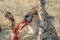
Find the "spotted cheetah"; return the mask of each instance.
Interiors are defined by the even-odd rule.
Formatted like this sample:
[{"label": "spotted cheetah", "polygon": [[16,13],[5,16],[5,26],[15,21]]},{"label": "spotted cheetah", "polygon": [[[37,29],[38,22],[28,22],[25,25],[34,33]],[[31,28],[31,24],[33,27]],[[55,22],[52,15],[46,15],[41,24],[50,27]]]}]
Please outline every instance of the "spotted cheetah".
[{"label": "spotted cheetah", "polygon": [[40,26],[42,34],[41,35],[41,40],[58,40],[57,33],[55,27],[53,26],[51,21],[55,18],[51,16],[46,12],[45,7],[45,0],[40,0],[41,6],[40,4],[41,8],[41,9],[38,10],[40,22]]},{"label": "spotted cheetah", "polygon": [[41,32],[42,32],[41,36],[42,40],[58,40],[57,33],[54,27],[51,22],[52,17],[48,15],[46,11],[45,12],[41,12],[41,15],[39,12],[40,22]]},{"label": "spotted cheetah", "polygon": [[30,20],[30,22],[27,27],[28,27],[29,33],[27,33],[31,35],[25,36],[24,36],[22,40],[37,40],[38,36],[39,28],[38,29],[39,18],[38,14],[36,8],[37,10],[37,5],[36,7],[30,8],[28,12],[25,16],[29,16],[26,18],[29,22]]},{"label": "spotted cheetah", "polygon": [[13,15],[12,16],[11,12],[6,11],[5,16],[8,20],[9,18],[10,23],[11,21],[11,26],[10,27],[12,30],[13,32],[15,25],[15,21]]},{"label": "spotted cheetah", "polygon": [[[34,14],[36,11],[38,15],[35,16],[35,18],[36,18],[36,16],[38,16],[38,18],[37,19],[34,19],[34,17],[33,18],[34,20],[31,21],[31,23],[28,25],[28,29],[29,27],[31,28],[29,30],[31,31],[31,33],[35,33],[35,32],[38,34],[38,32],[35,29],[41,28],[41,31],[40,32],[41,34],[40,34],[40,39],[39,40],[58,40],[57,33],[54,26],[52,24],[51,20],[53,20],[55,18],[49,15],[48,14],[45,9],[43,8],[44,6],[43,7],[42,6],[37,6],[32,8],[33,8],[30,10],[35,9],[36,10],[30,11],[30,13]],[[24,39],[24,40],[27,40],[28,39],[28,40],[34,40],[31,37],[30,38],[27,37],[27,38]],[[32,32],[32,31],[35,31],[35,32]],[[34,22],[33,24],[32,22]],[[32,25],[31,27],[30,25]],[[37,40],[36,38],[35,40]],[[29,18],[30,19],[31,17]],[[37,20],[35,21],[35,20]],[[33,28],[33,27],[35,27]],[[36,27],[38,27],[36,28]],[[32,30],[32,29],[34,29]],[[32,12],[33,12],[33,13]],[[33,26],[34,25],[34,26]]]}]

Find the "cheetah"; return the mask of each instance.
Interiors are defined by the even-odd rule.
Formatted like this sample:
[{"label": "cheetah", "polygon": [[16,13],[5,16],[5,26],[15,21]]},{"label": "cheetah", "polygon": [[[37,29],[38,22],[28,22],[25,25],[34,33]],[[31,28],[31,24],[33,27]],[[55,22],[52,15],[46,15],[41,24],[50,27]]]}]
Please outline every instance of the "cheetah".
[{"label": "cheetah", "polygon": [[15,25],[15,20],[12,14],[10,13],[12,12],[6,11],[6,13],[4,14],[7,19],[11,22],[11,26],[10,27],[12,30],[13,32]]},{"label": "cheetah", "polygon": [[[29,27],[32,27],[29,29],[32,34],[32,31],[35,31],[34,33],[36,32],[38,34],[38,32],[35,30],[36,29],[35,25],[37,25],[37,28],[39,32],[40,32],[41,34],[40,34],[40,39],[39,40],[60,40],[58,39],[57,34],[55,27],[52,25],[52,22],[51,22],[55,18],[51,16],[46,11],[43,5],[40,6],[36,6],[36,7],[31,8],[30,14],[33,14],[37,12],[37,16],[39,17],[37,19],[34,19],[34,16],[31,22],[28,26],[28,29]],[[32,39],[32,37],[31,37],[30,38],[28,37],[23,40],[27,40],[28,39],[28,40],[33,40],[33,39],[35,40],[37,40],[37,39],[34,39],[34,38]],[[30,24],[34,25],[34,26],[30,26]],[[39,28],[41,28],[41,31],[39,31]],[[35,22],[35,24],[33,23],[32,22]],[[32,9],[35,9],[32,11]],[[33,27],[35,28],[33,29]],[[36,15],[35,18],[36,18]],[[31,17],[29,18],[30,19]],[[35,21],[35,20],[37,20]],[[36,23],[38,23],[36,24]],[[34,20],[33,19],[34,19]],[[33,29],[33,30],[32,30]]]},{"label": "cheetah", "polygon": [[[25,37],[24,36],[22,40],[37,40],[38,37],[38,32],[39,32],[38,22],[39,23],[39,16],[38,16],[38,13],[36,9],[37,9],[37,6],[29,9],[28,13],[24,17],[26,17],[27,20],[29,21],[29,23],[27,27],[28,27],[29,32],[28,32],[29,36],[25,36]],[[27,17],[26,16],[27,16]]]},{"label": "cheetah", "polygon": [[46,12],[45,7],[45,0],[40,0],[40,2],[41,6],[40,4],[41,10],[39,7],[39,10],[38,10],[40,22],[38,23],[40,23],[41,33],[42,31],[41,36],[41,40],[59,40],[57,36],[57,33],[55,28],[52,23],[52,20],[55,18],[51,16]]},{"label": "cheetah", "polygon": [[39,13],[40,21],[40,26],[42,34],[41,35],[42,40],[58,40],[57,33],[54,27],[51,22],[51,19],[54,19],[52,17],[48,15],[46,11],[44,13],[43,11]]}]

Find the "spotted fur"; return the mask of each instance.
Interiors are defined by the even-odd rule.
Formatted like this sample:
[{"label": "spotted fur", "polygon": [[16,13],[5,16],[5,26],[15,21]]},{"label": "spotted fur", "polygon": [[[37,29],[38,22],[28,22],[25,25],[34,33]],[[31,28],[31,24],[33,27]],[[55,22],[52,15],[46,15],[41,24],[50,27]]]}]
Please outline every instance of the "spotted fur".
[{"label": "spotted fur", "polygon": [[45,10],[41,10],[39,13],[39,18],[40,16],[39,20],[40,18],[40,26],[42,34],[41,35],[41,39],[44,40],[58,40],[57,33],[55,28],[52,24],[51,22],[51,18],[53,21],[53,17],[48,15],[48,14]]}]

